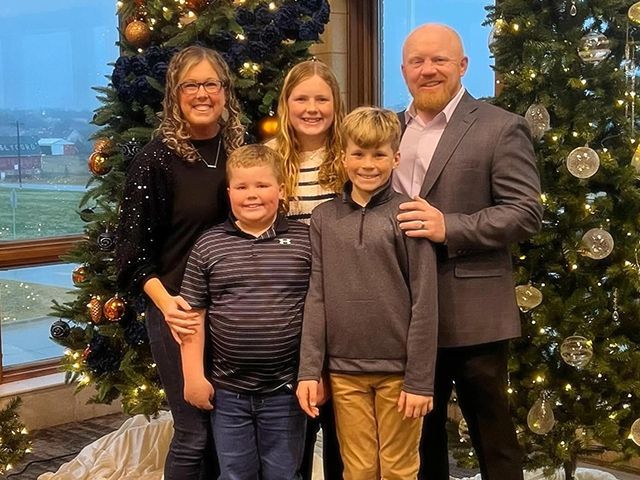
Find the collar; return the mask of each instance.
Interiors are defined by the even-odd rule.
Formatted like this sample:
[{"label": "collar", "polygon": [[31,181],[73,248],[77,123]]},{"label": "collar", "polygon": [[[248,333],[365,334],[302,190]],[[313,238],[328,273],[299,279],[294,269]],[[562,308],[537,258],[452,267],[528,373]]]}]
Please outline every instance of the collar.
[{"label": "collar", "polygon": [[[445,123],[449,122],[454,112],[464,95],[466,90],[462,85],[461,87],[454,97],[452,98],[442,111],[437,114],[432,121],[441,116],[444,116]],[[405,121],[407,125],[411,120],[419,118],[416,111],[413,100],[412,99],[405,111]]]},{"label": "collar", "polygon": [[391,186],[391,177],[387,182],[373,193],[369,201],[365,207],[363,207],[352,200],[351,195],[353,184],[349,179],[344,185],[342,197],[342,202],[358,208],[368,208],[385,203],[391,199],[395,193]]},{"label": "collar", "polygon": [[289,228],[289,222],[285,215],[279,212],[278,213],[274,222],[269,228],[258,237],[256,237],[241,230],[236,224],[236,219],[232,212],[230,212],[228,217],[223,224],[223,228],[226,233],[236,236],[257,240],[270,239],[275,237],[279,234],[286,233]]}]

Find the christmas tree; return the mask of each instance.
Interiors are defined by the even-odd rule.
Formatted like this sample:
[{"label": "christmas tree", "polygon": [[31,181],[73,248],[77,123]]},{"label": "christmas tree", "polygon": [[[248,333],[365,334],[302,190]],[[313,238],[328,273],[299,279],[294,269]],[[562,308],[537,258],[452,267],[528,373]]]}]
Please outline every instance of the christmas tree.
[{"label": "christmas tree", "polygon": [[170,57],[182,47],[196,43],[218,50],[222,54],[234,73],[236,90],[243,106],[250,139],[273,132],[277,120],[271,116],[284,75],[294,63],[309,57],[309,47],[318,40],[329,18],[329,3],[325,0],[181,0],[173,2],[162,0],[123,0],[118,2],[118,12],[122,22],[121,55],[115,62],[109,85],[104,88],[95,88],[102,106],[95,111],[93,123],[100,127],[89,162],[89,168],[93,174],[88,191],[78,208],[82,219],[86,222],[85,237],[64,260],[80,264],[73,272],[73,281],[78,288],[73,302],[53,305],[56,315],[62,317],[51,326],[51,336],[67,349],[62,364],[69,380],[78,382],[79,388],[94,384],[97,392],[92,401],[106,404],[120,397],[125,413],[155,414],[163,403],[164,397],[150,352],[144,324],[144,299],[129,298],[115,288],[116,273],[113,260],[114,234],[127,164],[159,124],[165,74]]},{"label": "christmas tree", "polygon": [[26,454],[31,452],[31,442],[26,428],[21,422],[17,411],[21,403],[20,397],[13,397],[0,411],[0,475],[3,475],[12,470],[14,465],[20,461]]},{"label": "christmas tree", "polygon": [[[520,440],[527,454],[527,469],[544,467],[548,472],[563,466],[569,478],[573,478],[577,456],[608,450],[621,453],[620,459],[640,453],[640,306],[637,295],[640,284],[640,169],[640,133],[636,116],[636,39],[640,33],[640,3],[617,0],[502,0],[489,8],[488,22],[494,25],[489,45],[493,53],[499,94],[493,101],[499,106],[525,116],[530,124],[535,144],[543,192],[544,218],[542,232],[515,252],[516,266],[516,295],[522,314],[523,336],[512,344],[509,390]],[[469,443],[461,440],[456,456],[470,461],[474,458]]]}]

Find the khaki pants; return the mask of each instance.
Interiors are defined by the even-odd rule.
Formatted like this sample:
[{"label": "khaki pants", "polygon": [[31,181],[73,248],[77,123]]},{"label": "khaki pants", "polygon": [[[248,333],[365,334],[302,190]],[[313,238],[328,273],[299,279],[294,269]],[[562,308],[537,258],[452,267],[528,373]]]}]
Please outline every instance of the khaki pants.
[{"label": "khaki pants", "polygon": [[419,457],[418,450],[423,419],[403,419],[403,414],[397,411],[397,404],[403,384],[403,376],[378,374],[347,375],[330,373],[330,378],[340,450],[344,465],[344,480],[416,480],[419,467]]}]

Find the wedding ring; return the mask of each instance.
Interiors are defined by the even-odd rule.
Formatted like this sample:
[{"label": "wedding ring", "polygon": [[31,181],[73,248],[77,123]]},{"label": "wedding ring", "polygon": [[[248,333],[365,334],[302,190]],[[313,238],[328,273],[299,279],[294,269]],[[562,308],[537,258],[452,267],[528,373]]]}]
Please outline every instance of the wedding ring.
[{"label": "wedding ring", "polygon": [[424,221],[420,221],[420,227],[419,229],[423,230],[425,229],[425,225]]}]

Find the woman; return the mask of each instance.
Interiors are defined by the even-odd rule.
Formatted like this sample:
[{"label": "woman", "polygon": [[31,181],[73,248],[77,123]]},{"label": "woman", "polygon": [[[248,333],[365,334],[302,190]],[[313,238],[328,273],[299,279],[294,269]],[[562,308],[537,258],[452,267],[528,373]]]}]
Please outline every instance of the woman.
[{"label": "woman", "polygon": [[[314,59],[299,63],[290,70],[285,79],[278,103],[278,113],[280,120],[280,128],[276,138],[267,144],[281,153],[285,161],[285,200],[289,217],[309,223],[313,208],[323,202],[333,198],[341,191],[345,176],[340,160],[342,147],[339,134],[340,125],[343,117],[343,110],[338,83],[333,73],[326,64]],[[343,468],[337,440],[332,404],[329,399],[331,393],[327,389],[320,399],[320,415],[315,419],[307,418],[307,433],[305,441],[305,450],[301,472],[303,480],[311,480],[313,468],[313,455],[316,436],[321,426],[323,433],[323,456],[324,478],[334,480],[341,479]]]},{"label": "woman", "polygon": [[163,119],[153,138],[135,158],[128,171],[117,234],[116,260],[119,271],[118,281],[121,288],[134,292],[143,291],[150,300],[146,313],[146,324],[152,351],[174,420],[174,434],[166,461],[164,475],[165,480],[186,480],[218,477],[217,465],[203,466],[203,459],[215,460],[215,451],[211,449],[210,420],[209,412],[194,408],[184,401],[179,342],[179,334],[189,334],[194,321],[189,305],[178,294],[190,249],[201,232],[227,217],[225,170],[226,155],[243,143],[244,130],[240,123],[240,107],[234,92],[229,68],[219,53],[203,47],[191,45],[173,56],[168,68],[163,105]]}]

